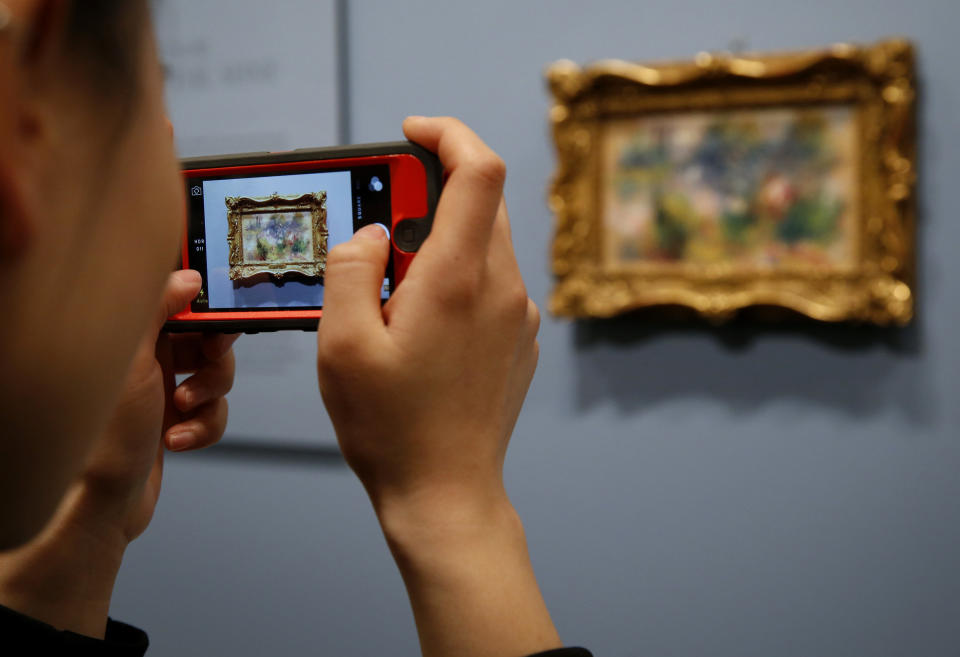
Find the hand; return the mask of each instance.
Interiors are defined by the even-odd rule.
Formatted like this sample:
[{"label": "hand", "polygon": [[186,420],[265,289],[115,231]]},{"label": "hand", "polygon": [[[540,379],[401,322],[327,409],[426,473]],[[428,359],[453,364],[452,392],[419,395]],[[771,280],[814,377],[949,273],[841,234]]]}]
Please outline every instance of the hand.
[{"label": "hand", "polygon": [[379,291],[390,248],[383,232],[375,228],[361,231],[353,240],[332,250],[328,262],[325,309],[319,332],[319,383],[346,459],[367,488],[376,506],[437,495],[465,500],[499,494],[502,488],[501,475],[507,444],[537,363],[539,312],[526,293],[512,248],[507,212],[502,195],[505,171],[503,162],[464,125],[452,119],[410,119],[405,125],[409,138],[437,151],[450,175],[437,209],[433,230],[391,300],[381,309]]},{"label": "hand", "polygon": [[[96,447],[81,478],[86,498],[101,518],[108,509],[112,514],[111,527],[119,533],[120,540],[129,543],[140,535],[149,523],[160,492],[164,447],[173,451],[189,451],[211,446],[222,437],[227,422],[227,402],[225,397],[232,387],[235,367],[232,346],[238,336],[211,334],[169,335],[159,332],[167,317],[185,307],[200,292],[200,277],[196,272],[182,271],[170,276],[162,309],[153,328],[141,343],[130,369],[124,389],[106,434]],[[175,374],[194,374],[175,388]]]},{"label": "hand", "polygon": [[404,126],[408,138],[439,154],[448,174],[431,233],[392,298],[381,309],[380,292],[390,244],[379,228],[363,229],[351,241],[332,249],[328,262],[325,308],[318,335],[320,387],[345,457],[366,488],[410,592],[424,654],[525,654],[560,645],[529,564],[522,528],[504,490],[502,472],[508,443],[537,364],[539,312],[527,295],[514,254],[503,190],[505,171],[503,161],[458,120],[410,118]]},{"label": "hand", "polygon": [[[187,305],[200,290],[200,277],[194,272],[178,272],[170,276],[158,316],[138,348],[107,431],[97,441],[78,480],[70,488],[48,527],[35,540],[18,550],[0,555],[0,603],[61,628],[92,636],[103,636],[114,579],[126,546],[147,528],[160,492],[164,447],[177,451],[196,449],[215,443],[223,435],[228,407],[224,397],[232,386],[234,371],[233,336],[167,335],[159,333],[167,317]],[[175,388],[174,374],[195,373],[186,382]]]}]

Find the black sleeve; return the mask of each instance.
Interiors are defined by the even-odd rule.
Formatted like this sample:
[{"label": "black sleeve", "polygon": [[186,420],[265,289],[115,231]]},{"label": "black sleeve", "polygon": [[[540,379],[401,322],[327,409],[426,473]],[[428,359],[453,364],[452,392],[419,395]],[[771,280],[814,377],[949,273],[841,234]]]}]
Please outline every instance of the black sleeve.
[{"label": "black sleeve", "polygon": [[[0,605],[0,647],[4,655],[41,655],[79,657],[143,657],[149,646],[148,637],[143,631],[120,622],[109,620],[104,641],[65,631],[59,631],[47,624],[33,619]],[[562,648],[537,654],[530,657],[593,657],[590,652],[582,648]]]},{"label": "black sleeve", "polygon": [[147,635],[137,628],[111,620],[108,621],[105,639],[100,640],[65,631],[60,631],[45,623],[33,619],[0,605],[0,653],[13,657],[23,655],[41,655],[79,657],[143,657],[149,645]]}]

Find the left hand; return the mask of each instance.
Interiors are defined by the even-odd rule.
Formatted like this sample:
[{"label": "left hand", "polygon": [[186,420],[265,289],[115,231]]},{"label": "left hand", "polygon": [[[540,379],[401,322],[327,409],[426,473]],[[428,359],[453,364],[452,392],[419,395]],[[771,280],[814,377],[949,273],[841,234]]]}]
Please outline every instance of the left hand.
[{"label": "left hand", "polygon": [[[197,272],[182,271],[171,274],[155,322],[144,336],[128,371],[126,382],[107,430],[96,442],[80,477],[69,489],[50,524],[33,541],[15,551],[0,554],[0,603],[58,628],[96,637],[103,637],[114,580],[127,545],[144,532],[151,519],[160,493],[164,450],[185,451],[211,446],[222,437],[228,416],[225,396],[232,387],[235,367],[232,346],[236,336],[194,334],[171,336],[160,332],[167,317],[185,307],[199,292],[201,283]],[[177,388],[175,374],[194,374]]]},{"label": "left hand", "polygon": [[[162,475],[164,448],[179,452],[200,449],[214,444],[222,437],[227,421],[227,394],[233,386],[235,364],[232,346],[238,336],[211,334],[168,335],[160,332],[166,318],[186,306],[199,293],[201,282],[196,272],[182,271],[171,275],[156,323],[138,348],[127,377],[123,392],[106,433],[96,446],[80,479],[86,504],[102,519],[107,512],[111,526],[128,543],[138,537],[149,524],[159,495]],[[193,374],[177,388],[175,374]]]}]

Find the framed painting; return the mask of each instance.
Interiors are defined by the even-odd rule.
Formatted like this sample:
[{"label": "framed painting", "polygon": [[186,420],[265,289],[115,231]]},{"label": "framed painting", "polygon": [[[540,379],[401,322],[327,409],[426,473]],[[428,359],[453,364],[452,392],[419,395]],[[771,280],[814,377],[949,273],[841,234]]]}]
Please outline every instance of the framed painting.
[{"label": "framed painting", "polygon": [[329,233],[327,228],[326,191],[296,196],[275,195],[261,198],[229,197],[225,199],[228,212],[228,241],[230,272],[230,280],[243,282],[265,274],[278,281],[289,275],[298,275],[313,278],[322,278],[325,274]]},{"label": "framed painting", "polygon": [[556,284],[550,307],[556,315],[576,317],[606,317],[641,308],[682,306],[716,322],[728,319],[744,308],[760,306],[788,309],[817,320],[906,325],[914,310],[915,73],[913,48],[905,41],[888,41],[866,48],[841,45],[823,51],[750,56],[700,54],[694,61],[646,65],[607,60],[583,69],[570,62],[558,62],[547,73],[554,100],[551,115],[559,163],[549,200],[558,222],[552,253]]}]

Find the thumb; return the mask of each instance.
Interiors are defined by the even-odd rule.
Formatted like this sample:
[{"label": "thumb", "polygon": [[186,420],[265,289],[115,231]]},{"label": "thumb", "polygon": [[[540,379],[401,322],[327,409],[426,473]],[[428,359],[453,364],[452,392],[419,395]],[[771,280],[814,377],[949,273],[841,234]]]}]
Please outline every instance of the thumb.
[{"label": "thumb", "polygon": [[156,322],[156,329],[158,333],[169,317],[185,309],[198,295],[202,286],[202,278],[199,272],[191,270],[180,270],[170,274],[164,292],[160,310]]},{"label": "thumb", "polygon": [[381,293],[390,251],[387,233],[380,225],[369,225],[358,231],[350,241],[334,247],[329,255],[325,277],[324,306],[321,331],[326,334],[343,331],[343,337],[356,336],[384,326]]},{"label": "thumb", "polygon": [[190,270],[172,272],[167,280],[162,299],[152,323],[142,337],[140,344],[134,356],[128,375],[128,389],[141,392],[152,390],[139,384],[150,374],[154,361],[159,362],[163,371],[166,389],[172,390],[169,386],[173,382],[172,359],[172,349],[168,339],[162,332],[163,325],[170,316],[184,309],[197,295],[202,285],[202,278],[198,272]]}]

